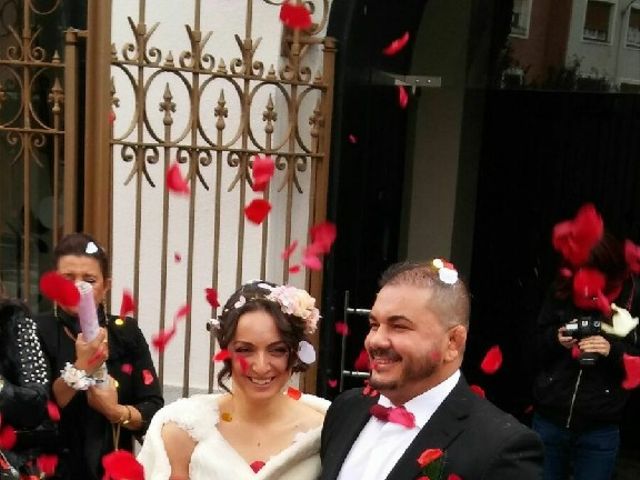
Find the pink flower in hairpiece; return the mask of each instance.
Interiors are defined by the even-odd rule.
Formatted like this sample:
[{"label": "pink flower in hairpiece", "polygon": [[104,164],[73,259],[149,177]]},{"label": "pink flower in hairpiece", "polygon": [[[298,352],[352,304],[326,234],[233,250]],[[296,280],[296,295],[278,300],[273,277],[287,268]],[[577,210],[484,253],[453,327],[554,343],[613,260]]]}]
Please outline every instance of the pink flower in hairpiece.
[{"label": "pink flower in hairpiece", "polygon": [[291,286],[284,285],[273,288],[270,293],[266,298],[279,304],[283,313],[295,316],[303,320],[305,324],[305,334],[313,334],[317,328],[317,323],[319,320],[319,311],[315,306],[315,299],[304,290]]},{"label": "pink flower in hairpiece", "polygon": [[561,253],[564,259],[573,266],[579,266],[585,263],[588,259],[592,249],[600,240],[604,232],[604,227],[602,218],[593,205],[589,203],[582,206],[573,220],[569,220],[556,224],[553,229],[552,240],[554,249]]}]

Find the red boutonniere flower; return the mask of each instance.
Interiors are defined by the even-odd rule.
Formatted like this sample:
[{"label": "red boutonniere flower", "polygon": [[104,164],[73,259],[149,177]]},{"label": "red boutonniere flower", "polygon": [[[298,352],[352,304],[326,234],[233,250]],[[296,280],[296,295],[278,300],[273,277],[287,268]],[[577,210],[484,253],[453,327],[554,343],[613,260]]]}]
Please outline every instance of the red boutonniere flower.
[{"label": "red boutonniere flower", "polygon": [[[443,480],[443,472],[445,464],[445,453],[442,449],[434,448],[429,449],[425,449],[418,458],[417,461],[422,469],[421,475],[418,480]],[[463,480],[460,476],[454,473],[450,473],[446,478],[448,480]]]}]

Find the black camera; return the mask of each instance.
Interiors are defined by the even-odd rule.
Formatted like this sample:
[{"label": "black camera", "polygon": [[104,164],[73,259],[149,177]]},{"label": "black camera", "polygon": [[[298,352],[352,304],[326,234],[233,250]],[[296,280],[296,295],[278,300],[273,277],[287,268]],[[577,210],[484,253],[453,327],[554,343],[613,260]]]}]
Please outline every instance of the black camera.
[{"label": "black camera", "polygon": [[[568,336],[578,340],[588,337],[601,334],[601,321],[599,317],[587,316],[582,316],[564,326],[565,330],[565,336]],[[585,366],[595,365],[599,354],[590,352],[581,352],[579,358],[580,365]]]}]

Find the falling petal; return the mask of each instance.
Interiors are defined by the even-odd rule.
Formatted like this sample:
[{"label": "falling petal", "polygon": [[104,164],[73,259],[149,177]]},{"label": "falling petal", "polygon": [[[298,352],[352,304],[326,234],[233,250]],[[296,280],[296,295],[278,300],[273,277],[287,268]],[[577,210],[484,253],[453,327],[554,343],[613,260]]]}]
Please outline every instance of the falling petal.
[{"label": "falling petal", "polygon": [[393,41],[383,50],[383,54],[389,56],[395,55],[404,48],[407,44],[409,40],[410,36],[408,31],[403,34],[403,36]]},{"label": "falling petal", "polygon": [[186,316],[190,311],[190,305],[186,304],[181,307],[178,310],[174,316],[174,320],[179,320]]},{"label": "falling petal", "polygon": [[265,465],[265,462],[258,460],[251,463],[250,466],[254,473],[258,473]]},{"label": "falling petal", "polygon": [[349,142],[352,144],[357,144],[358,140],[358,138],[353,134],[349,134],[348,137]]},{"label": "falling petal", "polygon": [[58,459],[57,455],[53,454],[42,454],[37,457],[36,462],[37,466],[40,470],[46,477],[53,476],[57,467]]},{"label": "falling petal", "polygon": [[331,222],[327,221],[312,227],[309,232],[312,240],[312,245],[318,249],[318,253],[328,253],[336,239],[337,235],[337,230],[336,225]]},{"label": "falling petal", "polygon": [[534,410],[534,409],[533,405],[529,405],[524,409],[524,413],[527,414],[531,414]]},{"label": "falling petal", "polygon": [[175,263],[180,263],[182,260],[182,256],[179,252],[175,251],[174,254],[174,259]]},{"label": "falling petal", "polygon": [[231,357],[230,352],[226,349],[221,349],[218,353],[217,352],[213,358],[213,361],[218,362],[224,361],[230,359]]},{"label": "falling petal", "polygon": [[212,288],[206,288],[205,291],[207,303],[208,302],[212,308],[216,308],[220,306],[220,304],[218,300],[218,294],[216,289]]},{"label": "falling petal", "polygon": [[454,473],[452,473],[448,475],[447,480],[462,480],[462,477]]},{"label": "falling petal", "polygon": [[338,383],[339,382],[335,379],[328,379],[327,382],[330,388],[336,388]]},{"label": "falling petal", "polygon": [[314,255],[305,255],[302,260],[302,264],[311,270],[315,270],[318,271],[322,269],[322,262],[319,257],[318,257]]},{"label": "falling petal", "polygon": [[57,303],[63,306],[73,307],[78,305],[80,298],[80,294],[74,283],[54,271],[43,273],[40,279],[40,289],[44,296]]},{"label": "falling petal", "polygon": [[155,380],[153,375],[150,370],[146,369],[145,368],[142,372],[143,383],[148,386],[149,385],[151,385],[154,381]]},{"label": "falling petal", "polygon": [[267,200],[261,199],[253,199],[250,204],[246,206],[244,210],[247,220],[257,225],[261,224],[265,219],[269,213],[271,209],[271,204]]},{"label": "falling petal", "polygon": [[354,367],[356,371],[370,371],[370,361],[369,356],[366,350],[362,349],[354,363]]},{"label": "falling petal", "polygon": [[486,354],[482,362],[480,367],[482,371],[486,374],[492,374],[496,373],[501,366],[503,358],[502,353],[499,346],[496,345],[490,348]]},{"label": "falling petal", "polygon": [[53,401],[48,401],[47,404],[47,410],[49,418],[54,422],[59,422],[61,418],[59,409],[56,403],[52,402]]},{"label": "falling petal", "polygon": [[168,344],[173,338],[175,335],[177,330],[175,324],[170,328],[160,331],[156,334],[152,335],[152,344],[155,349],[159,352],[163,352],[166,348]]},{"label": "falling petal", "polygon": [[625,353],[623,356],[623,360],[626,376],[622,384],[623,388],[628,390],[633,389],[640,386],[640,356],[635,356],[629,355]]},{"label": "falling petal", "polygon": [[9,425],[4,425],[0,431],[0,450],[11,450],[15,446],[17,439],[17,435],[15,429]]},{"label": "falling petal", "polygon": [[257,156],[254,158],[252,171],[253,179],[253,191],[263,191],[265,190],[275,171],[275,162],[268,156]]},{"label": "falling petal", "polygon": [[477,385],[470,385],[469,387],[471,391],[477,395],[483,398],[486,398],[486,396],[485,392],[483,388]]},{"label": "falling petal", "polygon": [[182,177],[179,165],[176,161],[167,171],[166,180],[167,188],[172,192],[176,194],[183,195],[187,195],[191,192],[188,184],[186,180]]},{"label": "falling petal", "polygon": [[121,371],[126,374],[129,375],[131,375],[133,371],[133,367],[131,364],[127,363],[126,363],[121,366]]},{"label": "falling petal", "polygon": [[280,21],[287,27],[294,29],[309,29],[312,25],[312,21],[310,13],[302,4],[298,5],[287,1],[282,6],[280,12]]},{"label": "falling petal", "polygon": [[299,400],[300,399],[302,395],[301,391],[293,387],[288,387],[287,391],[287,395],[293,399],[295,400]]},{"label": "falling petal", "polygon": [[292,266],[288,268],[289,273],[294,274],[299,273],[301,269],[300,265],[297,264]]},{"label": "falling petal", "polygon": [[580,348],[576,345],[573,345],[571,351],[571,355],[574,360],[576,360],[580,358],[581,354]]},{"label": "falling petal", "polygon": [[294,252],[298,245],[298,241],[294,240],[289,246],[285,248],[281,254],[281,258],[284,260],[288,259],[292,254]]},{"label": "falling petal", "polygon": [[408,94],[405,87],[402,85],[398,85],[398,98],[399,104],[402,109],[406,108],[408,104],[409,98]]},{"label": "falling petal", "polygon": [[335,330],[337,334],[342,336],[346,336],[349,334],[349,330],[348,325],[344,322],[336,322],[335,325]]},{"label": "falling petal", "polygon": [[247,373],[249,369],[249,365],[247,360],[246,359],[243,355],[235,355],[234,357],[239,364],[242,372],[245,374]]},{"label": "falling petal", "polygon": [[102,457],[102,463],[105,472],[103,479],[114,480],[144,480],[144,467],[137,461],[132,453],[126,450],[116,450]]},{"label": "falling petal", "polygon": [[120,310],[119,317],[124,318],[130,314],[135,315],[135,311],[136,307],[134,299],[132,293],[128,289],[123,290]]}]

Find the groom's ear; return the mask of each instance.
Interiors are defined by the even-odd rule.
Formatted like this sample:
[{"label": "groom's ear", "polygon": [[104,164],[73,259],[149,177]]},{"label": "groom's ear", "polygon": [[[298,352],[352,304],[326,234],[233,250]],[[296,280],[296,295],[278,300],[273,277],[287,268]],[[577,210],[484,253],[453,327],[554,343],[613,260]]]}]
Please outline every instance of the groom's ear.
[{"label": "groom's ear", "polygon": [[462,325],[456,325],[449,330],[448,333],[447,347],[444,354],[444,361],[451,362],[457,360],[461,360],[465,350],[467,335],[467,328]]}]

